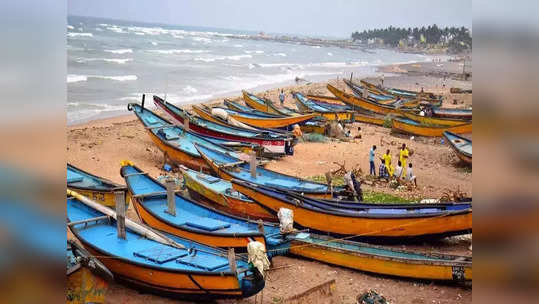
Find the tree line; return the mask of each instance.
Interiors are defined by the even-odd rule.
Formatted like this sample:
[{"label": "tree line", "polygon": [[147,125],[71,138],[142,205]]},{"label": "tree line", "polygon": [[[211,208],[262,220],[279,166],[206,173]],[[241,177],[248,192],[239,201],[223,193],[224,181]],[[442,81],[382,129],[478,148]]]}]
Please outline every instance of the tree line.
[{"label": "tree line", "polygon": [[387,28],[381,29],[366,30],[361,32],[356,31],[352,33],[351,38],[355,41],[359,40],[366,44],[369,40],[376,39],[381,39],[384,45],[395,47],[399,46],[402,40],[409,44],[411,42],[418,45],[430,45],[441,44],[453,51],[462,51],[472,49],[472,38],[469,29],[462,27],[449,27],[441,28],[434,24],[427,27],[401,28],[391,26]]}]

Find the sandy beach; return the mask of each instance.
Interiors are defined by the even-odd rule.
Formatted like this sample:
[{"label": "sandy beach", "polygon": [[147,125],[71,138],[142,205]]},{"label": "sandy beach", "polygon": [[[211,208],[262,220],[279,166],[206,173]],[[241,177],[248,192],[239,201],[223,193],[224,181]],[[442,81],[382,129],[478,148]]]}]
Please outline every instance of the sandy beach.
[{"label": "sandy beach", "polygon": [[[378,159],[389,148],[393,157],[404,142],[413,153],[410,157],[418,183],[418,189],[397,191],[385,185],[364,185],[364,190],[382,192],[409,198],[439,198],[448,190],[459,190],[472,197],[472,171],[461,164],[447,143],[442,143],[440,138],[420,138],[391,133],[391,129],[360,123],[348,124],[353,137],[360,126],[362,138],[349,142],[333,140],[323,143],[300,142],[295,148],[294,154],[268,164],[268,169],[304,178],[320,175],[339,167],[334,162],[345,165],[348,170],[359,166],[365,174],[369,171],[368,153],[371,145],[378,145],[376,167],[381,163]],[[332,279],[336,279],[336,290],[332,298],[320,299],[320,303],[354,303],[357,295],[369,289],[375,289],[393,303],[471,303],[472,292],[471,287],[408,280],[369,274],[331,266],[316,262],[287,257],[275,257],[272,265],[279,268],[270,272],[264,291],[264,303],[278,303],[290,296]],[[126,103],[126,115],[67,127],[67,161],[80,168],[120,183],[125,183],[119,173],[121,160],[129,160],[154,177],[162,174],[163,155],[151,141],[142,125],[133,114],[127,112]],[[384,74],[384,85],[405,89],[430,91],[444,96],[444,107],[467,107],[472,105],[472,94],[449,94],[451,86],[471,90],[473,82],[456,79],[462,69],[462,62],[430,62],[379,67],[378,75],[367,79],[378,83],[378,76]],[[425,243],[396,247],[432,252],[471,254],[468,249],[472,236],[461,236]],[[146,303],[151,300],[157,303],[178,303],[176,301],[140,293],[116,284],[112,284],[107,297],[107,303]],[[297,86],[284,87],[287,106],[295,107],[291,91],[332,96],[326,88],[327,82],[351,93],[340,78],[324,82],[310,83],[299,82]],[[267,91],[253,93],[277,101],[280,88]],[[237,303],[254,303],[254,298],[247,298]],[[135,220],[136,215],[130,207],[127,214]],[[221,103],[221,98],[207,103]],[[236,303],[235,301],[222,301],[222,303]],[[240,96],[230,96],[232,100]]]}]

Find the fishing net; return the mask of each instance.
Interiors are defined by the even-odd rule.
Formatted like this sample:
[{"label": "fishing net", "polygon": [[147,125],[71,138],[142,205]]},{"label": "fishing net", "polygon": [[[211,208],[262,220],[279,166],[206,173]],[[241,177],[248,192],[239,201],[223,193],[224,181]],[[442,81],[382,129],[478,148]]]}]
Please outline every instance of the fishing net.
[{"label": "fishing net", "polygon": [[280,222],[280,232],[283,233],[288,233],[293,231],[293,211],[289,209],[285,208],[280,208],[277,214]]},{"label": "fishing net", "polygon": [[265,271],[269,270],[270,263],[267,257],[265,248],[264,244],[257,241],[252,241],[247,244],[248,258],[248,262],[252,264],[256,268],[257,268],[263,277],[265,277]]}]

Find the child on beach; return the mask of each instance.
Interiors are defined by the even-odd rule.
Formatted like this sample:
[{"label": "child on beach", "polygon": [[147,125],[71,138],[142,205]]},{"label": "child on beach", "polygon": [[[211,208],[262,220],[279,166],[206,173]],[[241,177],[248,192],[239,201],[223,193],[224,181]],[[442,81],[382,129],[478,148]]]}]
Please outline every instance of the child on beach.
[{"label": "child on beach", "polygon": [[401,176],[403,172],[403,169],[401,161],[399,160],[397,165],[395,169],[394,176],[400,183]]},{"label": "child on beach", "polygon": [[417,181],[416,177],[413,173],[412,167],[412,163],[409,164],[408,172],[406,178],[406,179],[408,182],[412,182],[413,181],[416,188],[417,188]]},{"label": "child on beach", "polygon": [[373,145],[371,149],[370,150],[369,154],[370,170],[370,175],[375,176],[376,176],[375,166],[374,161],[375,154],[374,152],[376,149],[376,145]]},{"label": "child on beach", "polygon": [[282,89],[279,95],[279,98],[281,106],[282,107],[284,105],[285,95],[283,90]]}]

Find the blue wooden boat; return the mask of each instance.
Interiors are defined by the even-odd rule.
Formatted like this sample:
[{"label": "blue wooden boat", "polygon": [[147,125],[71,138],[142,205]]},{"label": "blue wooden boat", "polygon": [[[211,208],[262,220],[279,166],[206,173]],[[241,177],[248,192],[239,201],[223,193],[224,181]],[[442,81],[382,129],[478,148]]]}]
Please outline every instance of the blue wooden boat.
[{"label": "blue wooden boat", "polygon": [[[298,178],[259,167],[256,168],[256,176],[254,179],[250,173],[250,165],[246,162],[242,162],[237,158],[203,146],[195,145],[201,155],[216,174],[225,180],[238,179],[249,181],[261,185],[272,187],[286,191],[294,191],[311,197],[328,198],[333,197],[327,185]],[[334,187],[334,195],[346,193],[345,189],[341,187]],[[234,168],[227,164],[235,164]]]},{"label": "blue wooden boat", "polygon": [[395,238],[429,236],[446,236],[466,233],[470,233],[472,228],[472,213],[471,204],[457,204],[443,208],[420,207],[410,209],[372,206],[363,208],[350,209],[342,208],[328,208],[327,204],[321,204],[316,200],[254,183],[232,178],[231,182],[234,189],[244,194],[263,206],[277,212],[282,208],[286,208],[292,210],[294,214],[294,222],[303,227],[326,233],[362,237],[391,237]]},{"label": "blue wooden boat", "polygon": [[472,140],[471,140],[448,131],[443,132],[443,134],[452,148],[456,153],[459,158],[463,161],[469,164],[472,164]]},{"label": "blue wooden boat", "polygon": [[175,195],[176,215],[168,214],[167,209],[166,187],[143,172],[138,168],[129,164],[125,164],[121,169],[121,174],[126,181],[132,200],[132,204],[140,219],[146,224],[159,230],[202,243],[206,245],[218,247],[233,247],[244,251],[250,239],[256,240],[264,244],[269,248],[283,242],[277,225],[259,222],[227,214],[189,199],[178,194]]},{"label": "blue wooden boat", "polygon": [[264,155],[273,156],[284,155],[293,142],[293,137],[281,133],[273,132],[268,130],[262,131],[242,128],[230,125],[225,125],[207,120],[203,118],[193,116],[182,109],[162,99],[157,96],[153,96],[154,103],[164,110],[180,123],[184,124],[185,119],[189,119],[189,130],[193,131],[202,136],[215,138],[219,138],[224,140],[255,144],[255,145],[263,147],[265,151]]},{"label": "blue wooden boat", "polygon": [[210,147],[224,153],[228,153],[237,157],[239,155],[232,149],[225,147],[198,135],[190,131],[185,130],[181,126],[172,124],[171,122],[138,104],[130,103],[128,109],[134,112],[137,117],[145,127],[151,139],[165,155],[168,158],[177,163],[183,164],[188,167],[197,170],[201,169],[209,172],[210,168],[200,156],[193,144],[197,144]]},{"label": "blue wooden boat", "polygon": [[69,229],[73,234],[92,255],[97,257],[114,275],[115,279],[141,290],[164,296],[197,300],[208,300],[222,298],[241,298],[248,297],[257,293],[264,287],[264,280],[256,269],[251,269],[246,261],[238,257],[236,263],[234,272],[224,251],[197,243],[193,241],[169,235],[166,236],[184,248],[170,246],[147,238],[126,227],[126,239],[118,238],[116,223],[114,219],[72,197],[68,197],[66,209]]},{"label": "blue wooden boat", "polygon": [[127,194],[127,187],[113,182],[104,178],[91,174],[68,163],[67,166],[67,187],[80,193],[96,201],[105,206],[114,208],[115,204],[115,192],[120,191],[124,193],[124,202],[128,205]]},{"label": "blue wooden boat", "polygon": [[441,108],[432,108],[433,116],[438,117],[448,118],[455,119],[460,119],[471,120],[472,118],[472,110],[470,109],[461,109]]}]

